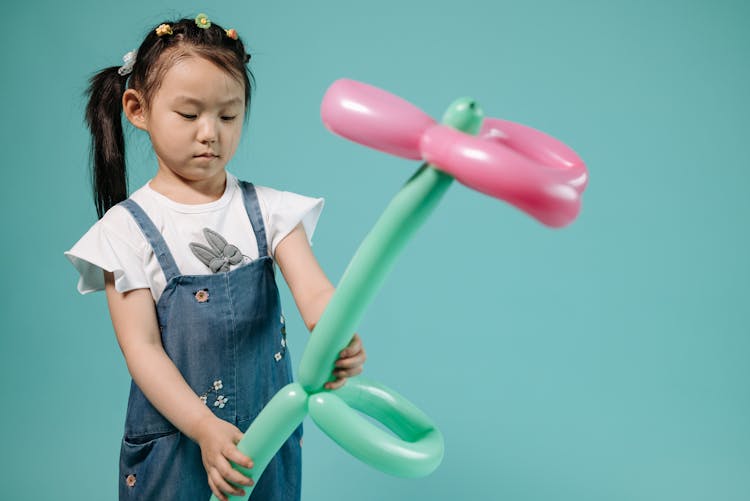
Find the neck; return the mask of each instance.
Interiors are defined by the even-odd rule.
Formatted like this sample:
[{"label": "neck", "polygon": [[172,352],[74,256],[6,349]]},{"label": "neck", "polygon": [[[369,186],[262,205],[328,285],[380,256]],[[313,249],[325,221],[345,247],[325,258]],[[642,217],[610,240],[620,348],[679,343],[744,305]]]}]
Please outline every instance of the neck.
[{"label": "neck", "polygon": [[210,178],[196,180],[192,180],[181,177],[172,172],[167,169],[159,168],[153,179],[149,182],[149,186],[155,191],[178,203],[187,204],[200,204],[209,203],[218,200],[224,193],[226,186],[226,171],[222,169],[218,174]]}]

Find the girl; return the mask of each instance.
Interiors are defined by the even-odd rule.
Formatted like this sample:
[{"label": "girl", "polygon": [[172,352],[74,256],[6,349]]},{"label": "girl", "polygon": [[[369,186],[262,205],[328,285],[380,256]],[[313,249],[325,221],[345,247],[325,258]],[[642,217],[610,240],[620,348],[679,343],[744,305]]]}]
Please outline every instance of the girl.
[{"label": "girl", "polygon": [[[244,495],[241,485],[252,485],[252,480],[231,468],[230,461],[251,468],[253,462],[235,447],[246,429],[271,397],[292,379],[291,365],[286,350],[286,333],[274,272],[277,264],[289,286],[307,328],[312,330],[334,290],[311,252],[310,240],[324,201],[242,182],[224,169],[236,151],[248,110],[253,77],[246,65],[250,58],[235,30],[225,30],[201,14],[195,18],[163,23],[149,32],[136,52],[127,53],[124,66],[106,68],[91,78],[86,118],[92,133],[93,187],[99,221],[65,254],[81,274],[77,289],[82,293],[105,289],[116,336],[132,378],[120,458],[119,499],[206,500],[212,492],[223,501],[227,494]],[[300,498],[300,426],[268,466],[251,495],[254,500],[292,500]],[[120,119],[123,112],[130,123],[148,133],[159,166],[153,179],[127,198],[124,143]],[[360,373],[366,356],[356,333],[336,362],[328,389],[341,387],[347,378]]]}]

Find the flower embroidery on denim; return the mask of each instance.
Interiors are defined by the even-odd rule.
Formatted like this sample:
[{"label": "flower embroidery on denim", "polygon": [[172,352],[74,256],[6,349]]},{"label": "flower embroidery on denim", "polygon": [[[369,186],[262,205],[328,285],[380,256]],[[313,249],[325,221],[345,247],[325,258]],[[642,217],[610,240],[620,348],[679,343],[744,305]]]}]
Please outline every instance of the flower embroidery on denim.
[{"label": "flower embroidery on denim", "polygon": [[209,298],[209,296],[208,289],[203,289],[196,291],[194,294],[196,299],[199,303],[203,303],[208,302]]},{"label": "flower embroidery on denim", "polygon": [[[199,397],[203,403],[207,405],[208,395],[211,393],[218,393],[219,390],[223,389],[223,383],[221,379],[217,379],[212,383],[211,387],[207,390]],[[223,396],[218,397],[224,402],[219,407],[222,408],[228,399]],[[218,403],[215,402],[214,405],[218,406]]]},{"label": "flower embroidery on denim", "polygon": [[126,478],[126,485],[131,488],[135,486],[136,482],[136,475],[134,474],[129,474]]},{"label": "flower embroidery on denim", "polygon": [[218,406],[219,408],[223,408],[228,400],[228,398],[223,396],[224,395],[219,395],[214,403],[214,406]]},{"label": "flower embroidery on denim", "polygon": [[274,358],[278,363],[283,357],[286,350],[286,331],[285,318],[282,312],[280,319],[281,326],[280,330],[281,336],[280,342],[282,349],[281,351],[274,354]]}]

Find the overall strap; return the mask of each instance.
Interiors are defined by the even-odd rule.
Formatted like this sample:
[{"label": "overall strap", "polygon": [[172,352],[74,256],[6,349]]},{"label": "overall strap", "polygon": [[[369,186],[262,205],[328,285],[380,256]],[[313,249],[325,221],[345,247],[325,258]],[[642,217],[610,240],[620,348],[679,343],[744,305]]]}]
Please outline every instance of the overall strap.
[{"label": "overall strap", "polygon": [[253,184],[245,181],[240,181],[243,193],[244,204],[253,229],[258,247],[259,257],[268,255],[267,239],[265,229],[256,191]]},{"label": "overall strap", "polygon": [[173,278],[181,274],[161,234],[152,221],[141,207],[132,199],[128,198],[121,203],[131,214],[151,246],[165,275],[167,283]]}]

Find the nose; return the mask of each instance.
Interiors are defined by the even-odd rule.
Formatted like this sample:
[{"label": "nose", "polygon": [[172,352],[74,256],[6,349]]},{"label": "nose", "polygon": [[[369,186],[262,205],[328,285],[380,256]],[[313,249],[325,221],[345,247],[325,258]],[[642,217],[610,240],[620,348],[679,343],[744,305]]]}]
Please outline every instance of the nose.
[{"label": "nose", "polygon": [[217,141],[218,129],[217,124],[215,119],[208,117],[204,117],[204,119],[200,122],[198,131],[197,135],[198,135],[197,139],[202,143],[211,143]]}]

